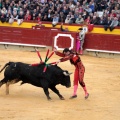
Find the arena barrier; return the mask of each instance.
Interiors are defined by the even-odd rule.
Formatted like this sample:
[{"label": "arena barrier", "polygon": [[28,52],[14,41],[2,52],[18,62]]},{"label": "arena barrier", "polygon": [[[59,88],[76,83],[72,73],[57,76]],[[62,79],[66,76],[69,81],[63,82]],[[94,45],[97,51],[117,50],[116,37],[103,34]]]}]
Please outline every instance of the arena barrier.
[{"label": "arena barrier", "polygon": [[[42,27],[38,26],[34,26],[27,28],[14,27],[0,26],[0,46],[3,48],[8,49],[13,47],[14,48],[17,46],[20,50],[24,48],[40,48],[45,49],[49,47],[50,48],[56,47],[59,49],[57,50],[62,50],[63,48],[68,47],[72,49],[76,49],[76,35],[77,31],[75,32],[64,32],[60,31],[60,28],[54,27],[56,28],[50,27],[45,27],[47,26]],[[112,32],[108,31],[106,33],[102,27],[94,26],[94,28],[91,32],[87,32],[86,35],[84,44],[83,49],[84,47],[84,54],[89,54],[97,56],[99,56],[103,54],[114,55],[116,54],[119,55],[120,49],[120,29],[119,27],[117,28],[113,31]],[[77,26],[71,25],[70,24],[70,29],[74,28],[75,29],[74,30],[79,28],[75,28]]]},{"label": "arena barrier", "polygon": [[111,58],[120,58],[120,52],[116,51],[109,51],[103,50],[89,49],[85,49],[84,51],[84,55],[85,54],[97,57]]},{"label": "arena barrier", "polygon": [[58,48],[62,48],[69,47],[69,45],[71,49],[75,49],[76,45],[76,32],[63,32],[58,29],[57,30],[52,28],[47,28],[43,27],[43,28],[36,26],[34,26],[30,29],[16,28],[0,27],[0,36],[1,36],[0,40],[0,44],[5,46],[5,48],[9,48],[9,46],[14,46],[15,48],[15,45],[21,47],[35,47],[39,48],[54,47],[54,45]]}]

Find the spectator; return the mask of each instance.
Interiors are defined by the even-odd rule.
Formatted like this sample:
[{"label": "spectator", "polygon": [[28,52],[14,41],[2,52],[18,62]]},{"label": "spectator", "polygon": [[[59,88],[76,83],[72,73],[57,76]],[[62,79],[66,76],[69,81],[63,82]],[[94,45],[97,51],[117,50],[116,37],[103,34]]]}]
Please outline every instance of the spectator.
[{"label": "spectator", "polygon": [[106,23],[108,18],[108,15],[104,14],[103,15],[104,23]]},{"label": "spectator", "polygon": [[16,20],[17,22],[18,16],[17,9],[13,9],[13,14],[14,20]]},{"label": "spectator", "polygon": [[36,10],[37,16],[40,12],[40,6],[38,4],[36,7]]},{"label": "spectator", "polygon": [[47,15],[49,9],[49,5],[46,3],[45,6],[44,11]]},{"label": "spectator", "polygon": [[31,16],[32,18],[31,19],[35,21],[36,19],[37,21],[37,18],[38,14],[36,9],[34,9]]},{"label": "spectator", "polygon": [[118,26],[120,26],[120,9],[119,12],[117,14],[118,22]]},{"label": "spectator", "polygon": [[100,11],[102,11],[106,9],[107,5],[107,4],[105,0],[97,0],[96,2],[97,6],[97,10]]},{"label": "spectator", "polygon": [[13,10],[16,10],[18,13],[18,8],[16,2],[13,7]]},{"label": "spectator", "polygon": [[48,11],[48,16],[47,14],[48,21],[52,21],[52,17],[53,15],[50,8]]},{"label": "spectator", "polygon": [[119,11],[120,10],[119,7],[115,6],[114,12],[117,14]]},{"label": "spectator", "polygon": [[85,0],[84,2],[83,0],[82,7],[84,9],[85,9],[87,5],[87,0]]},{"label": "spectator", "polygon": [[48,21],[48,18],[46,13],[42,18],[42,21]]},{"label": "spectator", "polygon": [[14,21],[14,18],[11,12],[11,9],[8,9],[8,11],[6,15],[6,22],[9,22],[11,25]]},{"label": "spectator", "polygon": [[10,19],[12,14],[11,11],[12,10],[8,10],[7,14],[6,15],[6,22],[9,22],[9,18]]},{"label": "spectator", "polygon": [[54,14],[54,15],[58,17],[59,17],[59,14],[56,10]]},{"label": "spectator", "polygon": [[79,16],[76,20],[75,23],[78,24],[83,24],[84,22],[84,20],[80,14]]},{"label": "spectator", "polygon": [[107,8],[109,12],[110,14],[111,12],[114,8],[111,3],[107,5],[109,6]]},{"label": "spectator", "polygon": [[75,9],[74,1],[70,1],[69,4],[69,8]]},{"label": "spectator", "polygon": [[112,10],[110,14],[107,16],[111,17],[109,16],[116,17],[116,15],[115,10]]},{"label": "spectator", "polygon": [[87,11],[84,10],[82,16],[85,21],[88,17],[89,15],[87,12]]},{"label": "spectator", "polygon": [[50,0],[51,1],[48,1],[49,6],[50,8],[54,6],[54,2]]},{"label": "spectator", "polygon": [[59,22],[65,22],[65,16],[61,10],[59,17]]},{"label": "spectator", "polygon": [[100,21],[100,19],[99,14],[96,14],[96,21],[95,25],[99,25]]},{"label": "spectator", "polygon": [[68,6],[64,6],[63,11],[64,15],[67,16],[69,12],[68,8],[66,7]]},{"label": "spectator", "polygon": [[110,31],[114,31],[112,30],[116,29],[114,28],[118,26],[118,18],[116,17],[115,16],[110,25]]},{"label": "spectator", "polygon": [[19,25],[21,25],[24,19],[24,14],[22,10],[19,12],[17,23]]},{"label": "spectator", "polygon": [[74,14],[75,20],[79,17],[80,13],[79,12],[79,8],[76,8]]},{"label": "spectator", "polygon": [[7,11],[5,7],[4,6],[1,10],[1,13],[5,15],[7,14]]},{"label": "spectator", "polygon": [[10,3],[10,2],[11,1],[7,0],[5,2],[5,8],[8,10]]},{"label": "spectator", "polygon": [[61,8],[58,6],[57,5],[56,11],[59,15],[61,11]]},{"label": "spectator", "polygon": [[[74,3],[76,3],[76,7],[80,8],[79,7],[81,6],[82,8],[81,4],[82,6],[82,0],[75,0],[78,1]],[[81,3],[80,4],[80,2],[81,2]]]},{"label": "spectator", "polygon": [[89,3],[89,7],[92,11],[93,13],[95,10],[94,2],[93,1]]},{"label": "spectator", "polygon": [[106,9],[107,8],[107,4],[106,0],[101,0],[100,4],[99,8],[100,6],[100,11],[102,11]]},{"label": "spectator", "polygon": [[88,4],[84,9],[85,10],[89,13],[93,12],[92,11],[92,10]]},{"label": "spectator", "polygon": [[41,13],[39,13],[37,17],[37,21],[40,22],[42,18],[41,15]]},{"label": "spectator", "polygon": [[98,25],[104,25],[105,23],[103,16],[102,17],[101,15],[100,20]]},{"label": "spectator", "polygon": [[32,18],[29,10],[27,10],[27,12],[24,17],[24,20],[30,21],[31,19]]},{"label": "spectator", "polygon": [[54,16],[55,10],[54,6],[53,5],[51,8],[51,12]]},{"label": "spectator", "polygon": [[65,23],[69,23],[70,21],[70,15],[67,15],[66,20],[65,18]]},{"label": "spectator", "polygon": [[23,7],[23,9],[24,15],[27,11],[27,4],[24,4]]},{"label": "spectator", "polygon": [[9,22],[8,20],[9,24],[12,24],[14,22],[14,18],[12,14],[11,15],[9,18]]},{"label": "spectator", "polygon": [[111,24],[112,22],[111,18],[109,17],[108,17],[105,23],[104,28],[106,32],[107,30]]},{"label": "spectator", "polygon": [[69,22],[69,24],[75,23],[75,20],[74,15],[71,15]]},{"label": "spectator", "polygon": [[1,12],[0,19],[2,23],[6,22],[6,14],[3,12]]},{"label": "spectator", "polygon": [[72,13],[72,11],[69,11],[68,15],[71,17]]},{"label": "spectator", "polygon": [[96,16],[93,16],[93,18],[91,22],[89,23],[96,25],[97,24],[97,20]]},{"label": "spectator", "polygon": [[108,16],[109,15],[109,11],[106,9],[105,11],[104,9],[103,16]]},{"label": "spectator", "polygon": [[59,17],[56,15],[54,15],[52,22],[52,26],[54,27],[58,24],[59,20]]},{"label": "spectator", "polygon": [[87,25],[91,23],[90,16],[88,16],[86,20],[85,18],[85,24]]},{"label": "spectator", "polygon": [[83,12],[83,7],[81,6],[79,6],[79,13],[82,14]]}]

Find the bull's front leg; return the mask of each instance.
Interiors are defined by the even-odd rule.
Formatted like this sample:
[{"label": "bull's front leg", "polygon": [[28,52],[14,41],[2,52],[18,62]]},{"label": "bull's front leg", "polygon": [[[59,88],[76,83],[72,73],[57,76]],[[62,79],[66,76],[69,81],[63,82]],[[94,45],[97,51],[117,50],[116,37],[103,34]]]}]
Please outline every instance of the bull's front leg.
[{"label": "bull's front leg", "polygon": [[55,86],[51,86],[50,88],[53,92],[57,94],[61,100],[64,100],[64,98],[59,92]]},{"label": "bull's front leg", "polygon": [[51,100],[51,97],[50,99],[48,88],[43,88],[44,92],[46,95],[48,100]]}]

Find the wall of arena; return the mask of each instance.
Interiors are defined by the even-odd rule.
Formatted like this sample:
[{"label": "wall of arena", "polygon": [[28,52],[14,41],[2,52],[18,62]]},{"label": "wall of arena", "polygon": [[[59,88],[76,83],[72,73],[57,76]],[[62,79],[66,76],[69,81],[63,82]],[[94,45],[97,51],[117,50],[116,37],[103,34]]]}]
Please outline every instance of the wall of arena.
[{"label": "wall of arena", "polygon": [[[43,25],[42,27],[38,26],[36,22],[23,22],[23,24],[19,25],[15,22],[11,25],[7,23],[0,23],[0,47],[3,48],[7,49],[10,48],[19,48],[20,50],[24,50],[22,49],[25,48],[29,50],[31,48],[39,48],[44,49],[49,47],[51,48],[55,46],[60,50],[61,50],[66,47],[70,47],[71,48],[76,49],[76,33],[77,33],[79,28],[82,27],[89,29],[88,28],[86,25],[82,26],[74,24],[75,25],[70,25],[64,24],[63,28],[64,27],[68,27],[68,28],[70,32],[62,32],[60,29],[60,24],[53,28],[51,24],[52,23],[44,22],[41,24]],[[86,34],[84,46],[84,52],[85,54],[89,54],[95,56],[101,57],[102,56],[111,56],[109,57],[119,56],[120,52],[120,27],[115,28],[111,33],[109,30],[107,31],[106,32],[102,26],[94,26],[93,30],[89,32],[87,31],[86,30]]]}]

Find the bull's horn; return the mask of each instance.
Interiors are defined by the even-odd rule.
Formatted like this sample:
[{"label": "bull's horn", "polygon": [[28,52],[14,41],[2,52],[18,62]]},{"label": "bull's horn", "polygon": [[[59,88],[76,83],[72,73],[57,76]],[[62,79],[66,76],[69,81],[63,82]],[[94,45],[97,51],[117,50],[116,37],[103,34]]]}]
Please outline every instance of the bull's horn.
[{"label": "bull's horn", "polygon": [[64,71],[63,74],[66,76],[68,76],[72,74],[73,73],[68,73]]},{"label": "bull's horn", "polygon": [[71,73],[73,72],[69,73],[69,75],[73,74]]}]

